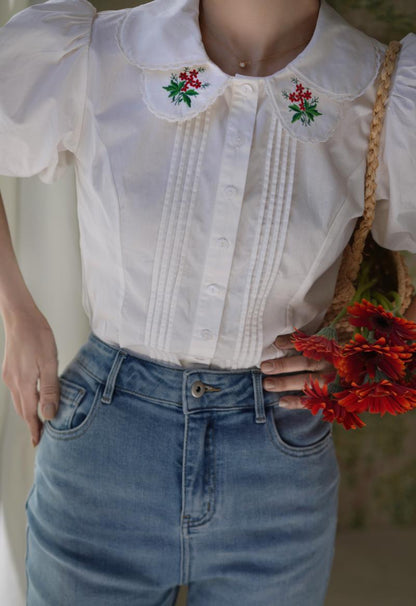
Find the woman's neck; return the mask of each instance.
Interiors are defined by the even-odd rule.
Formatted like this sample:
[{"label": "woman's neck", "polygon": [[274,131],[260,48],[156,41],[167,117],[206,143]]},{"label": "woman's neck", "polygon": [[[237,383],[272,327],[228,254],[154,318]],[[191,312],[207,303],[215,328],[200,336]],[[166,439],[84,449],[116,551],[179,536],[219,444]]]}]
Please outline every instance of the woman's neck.
[{"label": "woman's neck", "polygon": [[[236,72],[254,76],[265,76],[281,69],[297,56],[308,43],[314,31],[321,0],[296,0],[295,4],[286,0],[200,0],[199,20],[203,43],[210,58],[225,72],[234,75]],[[238,58],[242,60],[248,59],[254,63],[243,69],[238,66]],[[256,62],[270,55],[275,55],[262,62]]]}]

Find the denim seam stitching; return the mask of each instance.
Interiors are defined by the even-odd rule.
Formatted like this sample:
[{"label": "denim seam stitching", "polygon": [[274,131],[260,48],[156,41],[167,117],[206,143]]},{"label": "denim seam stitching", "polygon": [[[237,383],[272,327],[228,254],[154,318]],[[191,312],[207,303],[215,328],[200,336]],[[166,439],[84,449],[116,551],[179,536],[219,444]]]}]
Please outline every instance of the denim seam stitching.
[{"label": "denim seam stitching", "polygon": [[[268,435],[274,447],[287,455],[297,457],[303,457],[320,453],[329,447],[331,443],[332,432],[330,428],[328,434],[319,441],[318,444],[304,447],[300,446],[298,447],[294,446],[292,447],[286,444],[279,435],[276,426],[275,428],[273,418],[270,416],[268,422],[266,423]],[[273,412],[271,409],[270,414],[271,416]]]},{"label": "denim seam stitching", "polygon": [[203,515],[198,518],[194,518],[191,516],[188,517],[188,528],[198,527],[201,526],[210,520],[213,516],[216,510],[215,505],[215,494],[216,480],[215,467],[216,463],[215,450],[212,446],[213,442],[214,423],[211,419],[211,431],[209,439],[209,445],[208,449],[211,455],[212,452],[213,467],[213,471],[212,476],[209,481],[207,491],[208,495],[208,499],[206,503],[210,507]]},{"label": "denim seam stitching", "polygon": [[131,395],[156,403],[173,405],[179,408],[182,408],[182,402],[176,402],[162,399],[154,398],[141,393],[122,388],[116,384],[114,390],[119,392],[124,393]]}]

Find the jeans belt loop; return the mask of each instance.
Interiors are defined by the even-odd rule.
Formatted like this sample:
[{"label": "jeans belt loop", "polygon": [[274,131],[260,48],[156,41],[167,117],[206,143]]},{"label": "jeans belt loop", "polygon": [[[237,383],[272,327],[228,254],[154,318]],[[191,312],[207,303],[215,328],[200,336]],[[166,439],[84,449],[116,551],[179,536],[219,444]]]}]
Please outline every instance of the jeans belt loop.
[{"label": "jeans belt loop", "polygon": [[114,359],[109,373],[106,382],[104,391],[101,400],[102,404],[110,404],[112,400],[113,394],[118,373],[121,367],[122,362],[128,355],[121,350],[118,350]]},{"label": "jeans belt loop", "polygon": [[265,423],[266,421],[265,409],[264,400],[262,380],[262,372],[255,370],[252,373],[254,394],[255,404],[255,423]]}]

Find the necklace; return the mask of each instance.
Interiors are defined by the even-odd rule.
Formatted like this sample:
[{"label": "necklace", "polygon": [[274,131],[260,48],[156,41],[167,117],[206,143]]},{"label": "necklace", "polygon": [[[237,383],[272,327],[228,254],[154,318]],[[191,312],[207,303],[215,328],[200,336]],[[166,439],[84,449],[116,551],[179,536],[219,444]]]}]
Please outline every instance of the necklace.
[{"label": "necklace", "polygon": [[[222,47],[227,47],[230,53],[237,59],[239,66],[243,69],[245,69],[251,65],[263,62],[278,55],[283,56],[294,50],[303,46],[304,47],[308,42],[308,40],[303,42],[296,46],[291,48],[284,52],[278,52],[271,55],[266,56],[261,59],[253,61],[248,59],[242,59],[232,51],[230,47],[217,37],[210,28],[208,28],[206,24],[204,24],[207,32],[218,42],[224,46]],[[201,17],[202,15],[202,8],[201,10]]]}]

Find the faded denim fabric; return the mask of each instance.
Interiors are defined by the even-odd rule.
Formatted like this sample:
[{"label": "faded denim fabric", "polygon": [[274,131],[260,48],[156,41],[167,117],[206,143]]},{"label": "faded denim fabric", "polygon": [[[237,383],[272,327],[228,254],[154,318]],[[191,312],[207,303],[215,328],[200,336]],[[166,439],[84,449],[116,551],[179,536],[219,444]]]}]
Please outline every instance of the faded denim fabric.
[{"label": "faded denim fabric", "polygon": [[156,363],[105,343],[92,333],[60,376],[61,396],[57,416],[46,423],[36,454],[34,482],[26,502],[27,521],[27,606],[173,606],[181,584],[188,585],[189,606],[320,606],[324,603],[333,557],[338,505],[339,469],[332,437],[332,426],[306,410],[289,410],[279,407],[279,394],[263,391],[261,373],[257,368],[240,370],[182,369],[167,363]]}]

